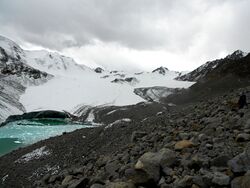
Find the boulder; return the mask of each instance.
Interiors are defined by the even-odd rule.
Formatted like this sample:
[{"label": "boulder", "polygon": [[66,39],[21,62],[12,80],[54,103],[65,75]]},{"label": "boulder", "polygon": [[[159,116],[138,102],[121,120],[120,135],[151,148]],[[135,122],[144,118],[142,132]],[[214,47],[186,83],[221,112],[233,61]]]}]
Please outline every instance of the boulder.
[{"label": "boulder", "polygon": [[141,156],[135,166],[135,169],[144,171],[156,182],[159,180],[160,176],[160,169],[165,169],[165,168],[173,166],[176,162],[176,156],[175,152],[169,149],[164,148],[159,151],[155,153],[149,152],[146,153]]},{"label": "boulder", "polygon": [[149,179],[153,179],[156,182],[158,182],[160,178],[160,155],[159,157],[156,153],[148,152],[144,154],[143,154],[139,159],[135,165],[135,169],[143,171],[148,175]]},{"label": "boulder", "polygon": [[157,185],[155,181],[154,181],[151,176],[150,178],[149,176],[145,171],[141,170],[137,170],[130,168],[125,171],[125,176],[128,180],[132,182],[136,185],[138,186],[143,185],[143,186],[147,185],[149,187],[153,187]]},{"label": "boulder", "polygon": [[248,171],[249,169],[250,171],[250,144],[248,144],[244,152],[236,156],[228,162],[228,165],[234,173],[243,173]]},{"label": "boulder", "polygon": [[250,174],[246,175],[243,176],[239,177],[238,177],[232,180],[231,184],[231,188],[249,188],[250,184]]}]

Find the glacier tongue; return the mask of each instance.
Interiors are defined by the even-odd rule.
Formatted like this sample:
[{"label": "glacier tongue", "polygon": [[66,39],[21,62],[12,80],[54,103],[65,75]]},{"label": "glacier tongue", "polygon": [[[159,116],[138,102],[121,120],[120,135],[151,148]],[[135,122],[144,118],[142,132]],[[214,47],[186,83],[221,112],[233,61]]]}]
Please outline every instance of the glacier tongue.
[{"label": "glacier tongue", "polygon": [[45,84],[38,86],[27,88],[26,92],[21,96],[20,101],[25,107],[27,111],[42,110],[50,109],[51,110],[65,110],[70,112],[74,111],[76,106],[83,104],[92,106],[103,105],[103,104],[120,106],[134,104],[144,101],[144,99],[134,93],[134,89],[140,87],[145,87],[160,86],[172,88],[186,88],[193,84],[193,82],[186,82],[174,80],[172,79],[177,75],[172,73],[170,75],[166,76],[149,73],[145,73],[138,75],[122,72],[128,77],[135,77],[139,82],[135,84],[123,83],[111,83],[115,78],[119,78],[119,75],[109,75],[109,77],[101,78],[109,73],[98,74],[94,72],[89,72],[87,71],[82,74],[71,74],[59,75]]}]

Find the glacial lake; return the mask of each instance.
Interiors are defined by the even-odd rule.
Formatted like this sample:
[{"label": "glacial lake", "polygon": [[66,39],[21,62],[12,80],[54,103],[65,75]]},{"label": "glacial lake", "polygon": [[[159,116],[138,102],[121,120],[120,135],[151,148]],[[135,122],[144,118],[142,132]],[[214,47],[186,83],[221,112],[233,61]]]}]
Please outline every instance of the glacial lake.
[{"label": "glacial lake", "polygon": [[37,142],[45,139],[59,135],[61,135],[65,132],[71,132],[77,129],[92,127],[90,124],[81,124],[83,125],[75,124],[66,124],[66,123],[62,121],[58,121],[50,120],[46,119],[48,120],[25,120],[8,123],[8,124],[2,127],[0,127],[0,156],[1,156],[10,152],[20,147],[23,147]]}]

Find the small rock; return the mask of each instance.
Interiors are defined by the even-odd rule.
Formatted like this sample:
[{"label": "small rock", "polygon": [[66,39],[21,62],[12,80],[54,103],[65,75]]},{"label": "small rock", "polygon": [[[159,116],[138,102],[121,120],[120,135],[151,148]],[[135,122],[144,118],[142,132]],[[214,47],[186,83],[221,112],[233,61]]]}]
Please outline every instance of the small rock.
[{"label": "small rock", "polygon": [[217,157],[212,159],[211,162],[211,166],[222,167],[227,167],[227,164],[230,159],[230,157],[226,155],[220,155]]},{"label": "small rock", "polygon": [[106,172],[111,176],[116,177],[118,175],[117,170],[118,170],[120,166],[118,161],[116,160],[112,161],[111,161],[106,164],[105,167]]},{"label": "small rock", "polygon": [[135,142],[139,139],[145,136],[146,135],[148,134],[145,132],[139,131],[135,131],[132,133],[131,140],[132,143]]},{"label": "small rock", "polygon": [[238,142],[242,142],[249,141],[250,139],[250,134],[245,133],[241,133],[237,135],[236,140]]},{"label": "small rock", "polygon": [[181,188],[190,187],[193,183],[193,177],[191,176],[187,176],[189,175],[186,176],[183,178],[179,180],[176,180],[174,183],[175,186],[173,186],[177,188]]},{"label": "small rock", "polygon": [[206,148],[210,150],[213,149],[213,145],[208,143],[204,146],[206,146]]},{"label": "small rock", "polygon": [[213,176],[212,183],[213,183],[217,185],[224,186],[229,185],[230,181],[230,177],[224,174],[219,172],[215,172]]},{"label": "small rock", "polygon": [[54,175],[50,177],[48,181],[49,183],[53,183],[57,180],[60,179],[60,176],[56,175]]},{"label": "small rock", "polygon": [[91,187],[89,188],[104,188],[105,186],[104,185],[95,183],[96,184],[91,185]]},{"label": "small rock", "polygon": [[194,145],[191,141],[187,140],[183,140],[178,142],[177,142],[174,147],[175,150],[181,150],[185,148],[190,148],[194,146]]},{"label": "small rock", "polygon": [[70,183],[69,182],[73,179],[73,176],[71,175],[69,175],[65,177],[62,182],[62,185],[66,185]]},{"label": "small rock", "polygon": [[75,180],[71,181],[68,187],[69,188],[79,188],[86,187],[89,181],[89,179],[87,178],[82,178],[78,180]]},{"label": "small rock", "polygon": [[108,183],[107,183],[105,187],[108,188],[136,188],[134,184],[129,182],[110,182]]}]

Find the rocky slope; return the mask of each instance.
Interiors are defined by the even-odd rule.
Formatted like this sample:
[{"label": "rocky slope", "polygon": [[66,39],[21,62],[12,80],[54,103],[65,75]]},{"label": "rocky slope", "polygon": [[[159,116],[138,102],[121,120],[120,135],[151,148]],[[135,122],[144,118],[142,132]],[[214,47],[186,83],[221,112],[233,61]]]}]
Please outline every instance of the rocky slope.
[{"label": "rocky slope", "polygon": [[[194,76],[191,80],[195,79],[199,81],[186,90],[182,90],[175,95],[171,95],[161,101],[167,103],[170,101],[176,104],[190,103],[191,102],[201,100],[205,100],[215,96],[223,93],[230,92],[230,90],[242,87],[247,87],[250,83],[250,54],[246,55],[241,52],[237,51],[230,55],[225,58],[220,60],[216,67],[212,69],[208,68],[209,69],[205,69],[199,73],[197,78],[196,71],[192,72],[187,75],[192,75]],[[204,73],[206,74],[201,74]]]},{"label": "rocky slope", "polygon": [[238,110],[237,105],[238,93],[244,90],[250,90],[250,88],[244,88],[209,100],[185,106],[173,107],[160,113],[150,116],[143,121],[119,122],[115,126],[86,129],[77,131],[37,143],[31,146],[18,150],[0,158],[0,172],[2,187],[101,187],[219,187],[247,187],[249,178],[248,174],[250,163],[249,153],[250,141],[249,123],[250,113],[248,109]]},{"label": "rocky slope", "polygon": [[202,65],[196,69],[184,75],[179,76],[176,78],[177,80],[190,81],[199,81],[206,77],[207,77],[207,75],[217,69],[219,69],[219,67],[226,66],[226,64],[230,64],[232,62],[237,61],[244,58],[244,57],[248,55],[248,54],[239,50],[236,51],[229,55],[224,58],[215,60],[214,61],[210,61]]}]

